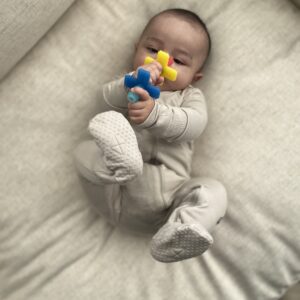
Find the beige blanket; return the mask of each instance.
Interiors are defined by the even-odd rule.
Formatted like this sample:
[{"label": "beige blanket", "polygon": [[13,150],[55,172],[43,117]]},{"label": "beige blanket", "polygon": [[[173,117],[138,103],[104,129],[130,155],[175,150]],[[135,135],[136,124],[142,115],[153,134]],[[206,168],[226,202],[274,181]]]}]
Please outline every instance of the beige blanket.
[{"label": "beige blanket", "polygon": [[[204,0],[174,1],[134,0],[122,1],[78,0],[64,16],[0,84],[0,162],[1,170],[0,195],[0,300],[14,299],[102,299],[106,300],[159,299],[193,300],[221,299],[236,300],[277,299],[294,283],[299,281],[300,267],[300,155],[300,80],[300,11],[289,1],[274,0],[256,1]],[[76,144],[87,137],[87,121],[103,108],[99,92],[102,84],[128,68],[138,35],[150,16],[163,9],[177,6],[187,8],[199,13],[207,23],[213,38],[212,58],[207,66],[204,79],[198,85],[206,95],[209,113],[208,128],[197,142],[194,160],[194,175],[204,175],[218,179],[226,185],[229,196],[229,212],[223,223],[215,233],[215,245],[201,257],[174,264],[162,264],[153,260],[148,251],[149,237],[128,235],[109,225],[94,212],[81,188],[73,166],[72,152]]]}]

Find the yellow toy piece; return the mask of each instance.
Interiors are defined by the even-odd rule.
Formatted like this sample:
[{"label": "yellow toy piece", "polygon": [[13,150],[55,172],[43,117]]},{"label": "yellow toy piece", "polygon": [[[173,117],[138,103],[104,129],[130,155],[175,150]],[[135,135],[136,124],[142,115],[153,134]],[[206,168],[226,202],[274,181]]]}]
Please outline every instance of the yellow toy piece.
[{"label": "yellow toy piece", "polygon": [[148,64],[156,60],[156,61],[160,63],[162,66],[162,71],[161,76],[171,81],[175,81],[177,77],[177,71],[174,69],[168,66],[169,60],[169,54],[161,50],[160,50],[157,55],[157,58],[155,59],[149,56],[145,58],[144,64]]}]

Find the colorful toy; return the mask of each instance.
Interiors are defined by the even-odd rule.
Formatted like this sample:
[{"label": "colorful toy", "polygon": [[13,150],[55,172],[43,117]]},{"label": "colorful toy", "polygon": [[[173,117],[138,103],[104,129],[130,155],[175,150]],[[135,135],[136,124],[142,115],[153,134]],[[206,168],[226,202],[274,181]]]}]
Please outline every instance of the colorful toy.
[{"label": "colorful toy", "polygon": [[[155,99],[159,98],[160,94],[160,90],[158,87],[154,86],[150,83],[150,72],[141,68],[138,69],[137,78],[133,75],[125,75],[124,85],[128,88],[132,88],[137,86],[141,87],[147,91],[151,97]],[[175,81],[177,77],[177,71],[169,66],[173,64],[173,58],[169,56],[169,54],[161,50],[157,54],[156,62],[157,61],[161,64],[162,68],[161,76],[171,81]],[[139,100],[139,96],[135,93],[129,92],[127,96],[128,101],[132,102],[136,102]],[[151,57],[146,57],[144,63],[144,64],[148,64],[156,60]]]},{"label": "colorful toy", "polygon": [[[151,97],[155,99],[159,98],[160,94],[160,89],[157,87],[153,86],[150,82],[150,72],[142,68],[138,69],[137,77],[136,77],[132,75],[125,75],[124,85],[128,88],[132,88],[137,86],[141,87],[147,91]],[[128,101],[132,102],[136,102],[139,100],[139,96],[135,93],[133,92],[129,92],[127,96]]]},{"label": "colorful toy", "polygon": [[[173,59],[169,57],[169,54],[161,50],[160,50],[157,55],[156,61],[157,61],[161,64],[162,68],[162,71],[161,76],[169,80],[174,81],[176,80],[177,76],[177,71],[169,66],[170,65],[173,63]],[[146,57],[144,63],[147,64],[148,64],[154,61],[155,60],[151,57]]]}]

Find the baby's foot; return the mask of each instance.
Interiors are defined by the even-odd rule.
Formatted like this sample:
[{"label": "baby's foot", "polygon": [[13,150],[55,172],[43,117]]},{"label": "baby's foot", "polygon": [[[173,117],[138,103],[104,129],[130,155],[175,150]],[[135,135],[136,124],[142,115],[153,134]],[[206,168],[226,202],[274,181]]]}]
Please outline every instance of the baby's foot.
[{"label": "baby's foot", "polygon": [[117,182],[121,184],[133,179],[142,173],[143,167],[143,162],[141,154],[138,147],[136,136],[130,124],[122,114],[114,111],[108,111],[97,115],[89,122],[89,130],[91,134],[95,139],[96,143],[100,147],[104,154],[104,158],[106,166],[108,169],[114,172]]},{"label": "baby's foot", "polygon": [[203,253],[212,245],[213,239],[206,229],[200,224],[184,224],[176,222],[168,222],[156,233],[152,239],[151,244],[151,253],[154,258],[159,261],[164,262],[174,262],[179,261],[201,255]]}]

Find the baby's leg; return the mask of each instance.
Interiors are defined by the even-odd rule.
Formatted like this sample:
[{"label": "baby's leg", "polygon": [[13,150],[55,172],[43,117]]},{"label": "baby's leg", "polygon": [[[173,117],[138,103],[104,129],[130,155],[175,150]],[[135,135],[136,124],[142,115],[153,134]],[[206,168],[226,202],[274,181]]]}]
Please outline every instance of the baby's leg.
[{"label": "baby's leg", "polygon": [[111,223],[115,225],[119,223],[121,209],[122,197],[119,185],[114,177],[114,173],[107,168],[104,162],[102,150],[98,147],[94,141],[90,140],[78,145],[74,152],[75,160],[75,164],[77,168],[82,185],[88,197],[89,201],[93,204],[97,211]]},{"label": "baby's leg", "polygon": [[174,262],[200,255],[208,249],[213,242],[213,238],[211,237],[210,233],[223,217],[225,214],[227,206],[227,198],[226,191],[222,184],[212,179],[204,178],[194,178],[185,183],[179,190],[176,195],[166,223],[156,234],[152,239],[151,248],[151,252],[154,258],[163,262]]},{"label": "baby's leg", "polygon": [[[136,136],[130,124],[122,114],[114,111],[109,111],[107,112],[98,114],[90,121],[89,128],[90,133],[95,139],[96,143],[103,153],[103,162],[118,183],[122,184],[133,179],[138,175],[142,175],[143,163],[142,156],[139,150]],[[97,175],[102,178],[102,174],[98,172]],[[104,178],[105,180],[107,174],[105,172]]]},{"label": "baby's leg", "polygon": [[115,224],[119,222],[121,211],[121,201],[122,196],[120,188],[120,184],[124,184],[133,179],[142,173],[143,165],[141,154],[139,150],[135,134],[127,120],[119,113],[112,111],[100,114],[90,121],[89,130],[96,140],[92,141],[85,141],[78,146],[75,151],[75,163],[81,179],[84,188],[90,199],[96,207],[99,212]]},{"label": "baby's leg", "polygon": [[120,222],[123,228],[125,227],[131,231],[149,233],[154,234],[165,222],[165,218],[168,211],[173,202],[174,195],[180,186],[186,182],[187,178],[178,174],[164,165],[152,164],[145,162],[143,167],[143,171],[142,175],[122,186],[122,194],[124,197],[122,203],[122,214]]}]

